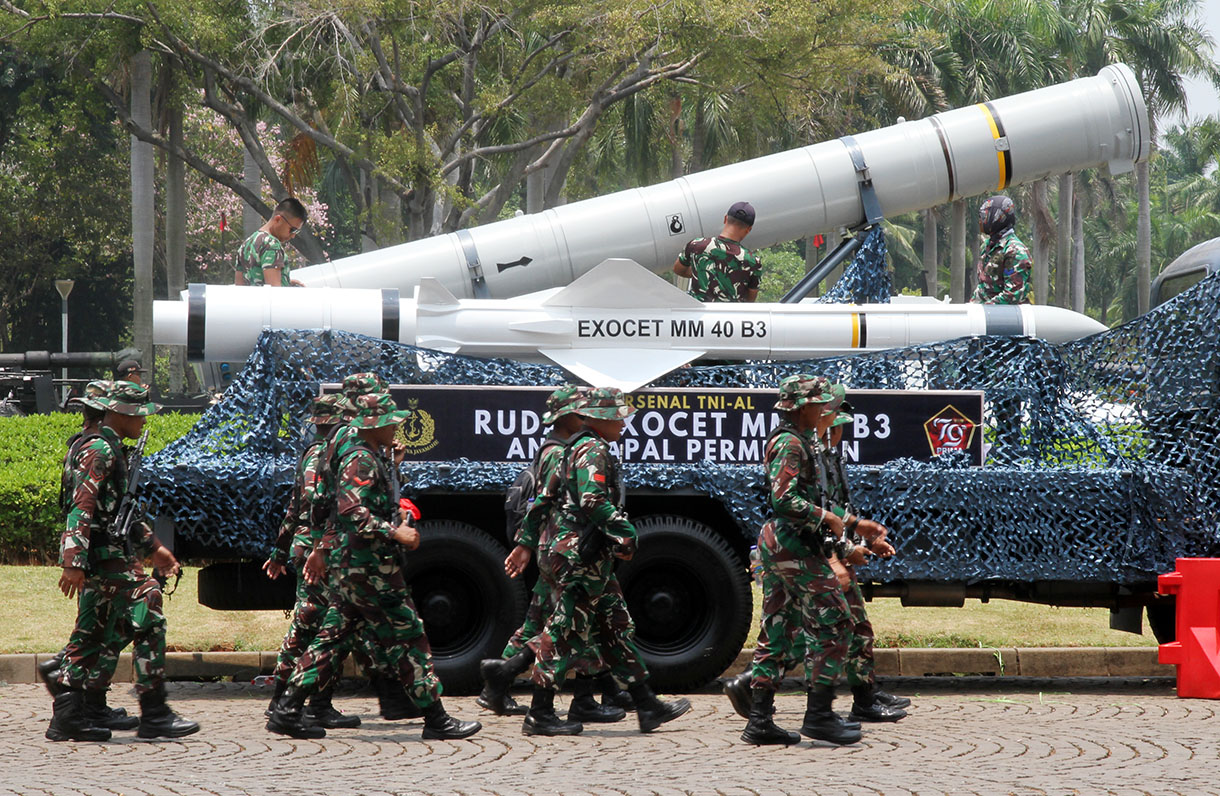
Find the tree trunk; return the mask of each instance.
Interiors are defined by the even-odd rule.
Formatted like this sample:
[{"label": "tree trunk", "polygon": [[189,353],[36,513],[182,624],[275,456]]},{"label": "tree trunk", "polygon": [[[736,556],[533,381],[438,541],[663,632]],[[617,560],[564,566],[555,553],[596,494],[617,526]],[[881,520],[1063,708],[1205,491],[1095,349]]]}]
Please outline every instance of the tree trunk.
[{"label": "tree trunk", "polygon": [[923,295],[936,297],[938,290],[938,279],[937,275],[938,265],[936,212],[934,207],[923,211],[924,221],[923,249],[924,283]]},{"label": "tree trunk", "polygon": [[1055,269],[1055,283],[1054,306],[1070,307],[1070,275],[1072,252],[1072,216],[1074,185],[1074,174],[1068,173],[1059,176],[1057,232],[1057,251]]},{"label": "tree trunk", "polygon": [[[818,249],[814,244],[814,236],[805,237],[805,250],[804,267],[805,273],[809,273],[817,264],[819,260],[818,253]],[[815,297],[821,295],[821,282],[814,285],[812,289],[808,295]]]},{"label": "tree trunk", "polygon": [[692,140],[692,151],[689,172],[693,173],[701,171],[705,166],[706,134],[706,125],[704,105],[704,99],[701,95],[696,102],[694,124],[691,134]]},{"label": "tree trunk", "polygon": [[1137,310],[1140,315],[1149,312],[1150,306],[1151,255],[1150,186],[1147,161],[1135,164],[1135,174],[1138,198],[1137,239],[1136,255],[1137,259]]},{"label": "tree trunk", "polygon": [[[153,282],[153,259],[155,230],[154,185],[155,167],[153,147],[132,136],[130,165],[132,204],[131,208],[134,273],[133,317],[133,343],[141,352],[143,365],[153,372],[155,364],[152,336]],[[151,127],[151,54],[147,51],[142,51],[131,58],[131,115],[138,125]]]},{"label": "tree trunk", "polygon": [[[166,194],[166,267],[168,300],[180,300],[180,293],[185,287],[186,218],[185,197],[185,162],[171,153],[167,153]],[[183,377],[186,364],[185,347],[172,345],[169,349],[169,391],[176,396],[183,393]],[[182,145],[182,107],[176,104],[168,114],[170,139],[177,147]]]},{"label": "tree trunk", "polygon": [[976,226],[967,230],[967,263],[965,285],[965,294],[967,302],[974,295],[977,279],[977,266],[980,256],[980,239]]},{"label": "tree trunk", "polygon": [[[261,195],[261,171],[253,155],[247,150],[243,150],[244,159],[243,172],[243,182],[250,191],[257,195]],[[262,217],[256,209],[247,203],[243,202],[243,231],[244,237],[248,237],[256,232],[263,223]]]},{"label": "tree trunk", "polygon": [[1072,220],[1072,233],[1073,245],[1071,279],[1071,308],[1078,313],[1085,313],[1085,267],[1083,221],[1083,209],[1080,205],[1080,198],[1076,197]]},{"label": "tree trunk", "polygon": [[1031,193],[1032,199],[1032,221],[1033,293],[1035,301],[1049,305],[1050,243],[1053,233],[1050,218],[1047,181],[1043,179],[1034,183]]},{"label": "tree trunk", "polygon": [[955,303],[961,303],[965,302],[966,266],[966,229],[967,207],[965,200],[959,199],[952,203],[950,266],[950,300]]}]

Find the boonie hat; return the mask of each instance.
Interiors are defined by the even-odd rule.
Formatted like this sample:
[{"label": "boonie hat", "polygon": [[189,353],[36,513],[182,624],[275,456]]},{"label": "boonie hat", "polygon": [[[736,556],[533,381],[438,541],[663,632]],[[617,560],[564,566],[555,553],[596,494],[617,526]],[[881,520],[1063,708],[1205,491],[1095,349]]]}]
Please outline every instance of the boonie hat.
[{"label": "boonie hat", "polygon": [[854,407],[847,401],[843,401],[838,408],[838,413],[835,418],[828,428],[832,428],[854,422]]},{"label": "boonie hat", "polygon": [[144,373],[148,373],[147,369],[142,368],[141,364],[136,359],[125,359],[120,362],[115,370],[116,378],[122,379],[132,372]]},{"label": "boonie hat", "polygon": [[329,393],[313,399],[310,408],[311,414],[307,421],[316,425],[331,425],[343,421],[345,413],[349,408],[349,404],[343,396],[337,393]]},{"label": "boonie hat", "polygon": [[89,382],[84,389],[83,394],[69,399],[68,403],[78,403],[94,409],[103,411],[107,408],[97,400],[105,396],[113,383],[109,380],[95,380]]},{"label": "boonie hat", "polygon": [[797,374],[783,379],[779,386],[779,399],[773,408],[782,411],[792,411],[810,403],[823,404],[833,401],[834,397],[829,391],[830,385],[827,378],[810,374]]},{"label": "boonie hat", "polygon": [[388,392],[362,394],[351,400],[357,411],[355,418],[351,421],[351,425],[357,428],[370,429],[399,424],[412,413],[408,410],[399,409]]},{"label": "boonie hat", "polygon": [[342,391],[348,400],[353,400],[356,396],[377,393],[388,392],[388,385],[379,374],[372,372],[363,372],[349,375],[343,379]]},{"label": "boonie hat", "polygon": [[755,210],[752,205],[747,202],[740,201],[734,203],[729,209],[726,215],[748,226],[753,226],[756,217]]},{"label": "boonie hat", "polygon": [[586,394],[584,404],[575,410],[577,414],[587,417],[598,419],[622,419],[628,417],[636,411],[634,407],[630,406],[626,403],[625,396],[621,389],[612,387],[590,389]]},{"label": "boonie hat", "polygon": [[543,425],[553,425],[560,417],[574,412],[582,405],[586,398],[586,389],[581,387],[572,385],[565,385],[552,392],[546,402],[546,411],[542,417],[541,421]]},{"label": "boonie hat", "polygon": [[825,392],[831,396],[831,400],[827,402],[824,411],[838,410],[845,401],[846,395],[846,389],[844,385],[840,383],[832,383],[827,386]]},{"label": "boonie hat", "polygon": [[149,387],[124,380],[118,380],[111,383],[105,394],[95,399],[98,405],[106,410],[129,416],[146,416],[154,414],[163,408],[159,405],[149,401]]}]

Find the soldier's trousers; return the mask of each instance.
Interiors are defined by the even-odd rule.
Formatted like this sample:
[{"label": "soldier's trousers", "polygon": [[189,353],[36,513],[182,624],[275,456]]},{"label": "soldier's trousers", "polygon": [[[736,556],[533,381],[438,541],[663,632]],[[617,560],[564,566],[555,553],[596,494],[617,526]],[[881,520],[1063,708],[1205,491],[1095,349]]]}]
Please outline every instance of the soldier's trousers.
[{"label": "soldier's trousers", "polygon": [[310,692],[320,689],[334,679],[339,652],[348,649],[354,635],[367,632],[378,648],[378,658],[386,663],[418,706],[425,708],[441,696],[441,685],[433,670],[430,647],[420,618],[407,589],[401,568],[394,565],[386,569],[340,568],[332,575],[329,605],[319,633],[299,659],[289,682],[291,686]]},{"label": "soldier's trousers", "polygon": [[864,598],[853,568],[848,567],[852,574],[851,585],[844,595],[851,612],[853,623],[852,634],[849,642],[847,658],[844,668],[845,677],[850,685],[871,685],[875,682],[873,649],[874,641],[874,631],[866,612]]},{"label": "soldier's trousers", "polygon": [[532,589],[526,615],[522,626],[517,629],[510,638],[503,651],[502,658],[506,659],[514,656],[526,646],[526,642],[540,632],[545,622],[546,615],[550,607],[552,589],[540,575]]},{"label": "soldier's trousers", "polygon": [[773,523],[769,522],[763,526],[758,540],[762,569],[763,606],[757,645],[751,669],[753,686],[773,690],[778,688],[786,672],[803,654],[807,685],[834,685],[843,669],[853,625],[851,610],[829,562],[822,555],[800,556],[780,546],[775,536]]},{"label": "soldier's trousers", "polygon": [[610,560],[603,560],[593,565],[574,566],[564,557],[556,553],[549,556],[557,584],[552,597],[552,610],[539,634],[528,642],[536,657],[533,678],[535,684],[555,691],[560,687],[569,669],[590,673],[607,669],[622,683],[628,685],[647,680],[648,672],[635,641],[634,626],[623,594]]},{"label": "soldier's trousers", "polygon": [[[276,681],[286,683],[291,676],[298,660],[321,630],[329,605],[330,599],[325,581],[310,585],[304,578],[302,570],[298,565],[296,600],[292,620],[281,646],[273,676]],[[397,673],[390,671],[375,658],[375,645],[368,637],[368,627],[365,631],[352,636],[350,651],[367,672],[377,671],[396,678]],[[342,650],[337,654],[334,666],[335,675],[341,672],[343,660],[349,650]],[[325,689],[330,683],[319,683],[319,690]]]},{"label": "soldier's trousers", "polygon": [[144,693],[156,689],[164,682],[166,622],[162,609],[162,593],[160,585],[152,576],[141,573],[118,573],[111,575],[94,575],[87,578],[79,597],[76,623],[65,652],[58,681],[67,687],[94,691],[106,689],[113,677],[122,648],[133,642],[133,663],[137,692]]}]

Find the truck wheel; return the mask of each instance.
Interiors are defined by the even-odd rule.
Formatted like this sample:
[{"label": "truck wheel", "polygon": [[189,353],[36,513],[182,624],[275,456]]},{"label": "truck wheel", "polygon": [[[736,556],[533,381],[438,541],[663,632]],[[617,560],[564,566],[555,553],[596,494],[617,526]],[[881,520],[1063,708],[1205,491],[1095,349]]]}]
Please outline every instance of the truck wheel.
[{"label": "truck wheel", "polygon": [[639,536],[639,550],[630,562],[621,562],[618,572],[636,630],[636,640],[650,670],[653,685],[663,691],[685,691],[705,685],[723,673],[736,658],[749,631],[752,615],[752,595],[746,565],[725,541],[707,525],[679,516],[658,515],[645,517],[635,523]]},{"label": "truck wheel", "polygon": [[415,604],[423,620],[432,651],[435,670],[447,693],[462,694],[477,692],[482,685],[477,665],[482,658],[499,656],[507,640],[523,621],[527,598],[525,585],[521,579],[509,579],[504,573],[503,562],[508,552],[493,538],[471,524],[450,520],[425,520],[420,523],[421,546],[409,554],[406,575]]}]

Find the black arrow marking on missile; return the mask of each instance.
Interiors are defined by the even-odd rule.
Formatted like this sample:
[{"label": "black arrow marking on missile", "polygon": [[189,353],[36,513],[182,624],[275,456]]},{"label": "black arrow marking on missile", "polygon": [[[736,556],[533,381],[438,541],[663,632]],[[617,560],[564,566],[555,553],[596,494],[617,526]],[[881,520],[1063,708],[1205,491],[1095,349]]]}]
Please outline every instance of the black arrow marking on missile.
[{"label": "black arrow marking on missile", "polygon": [[522,266],[521,267],[527,266],[533,259],[527,256],[523,256],[516,260],[505,263],[497,263],[498,272],[502,272],[510,268]]}]

